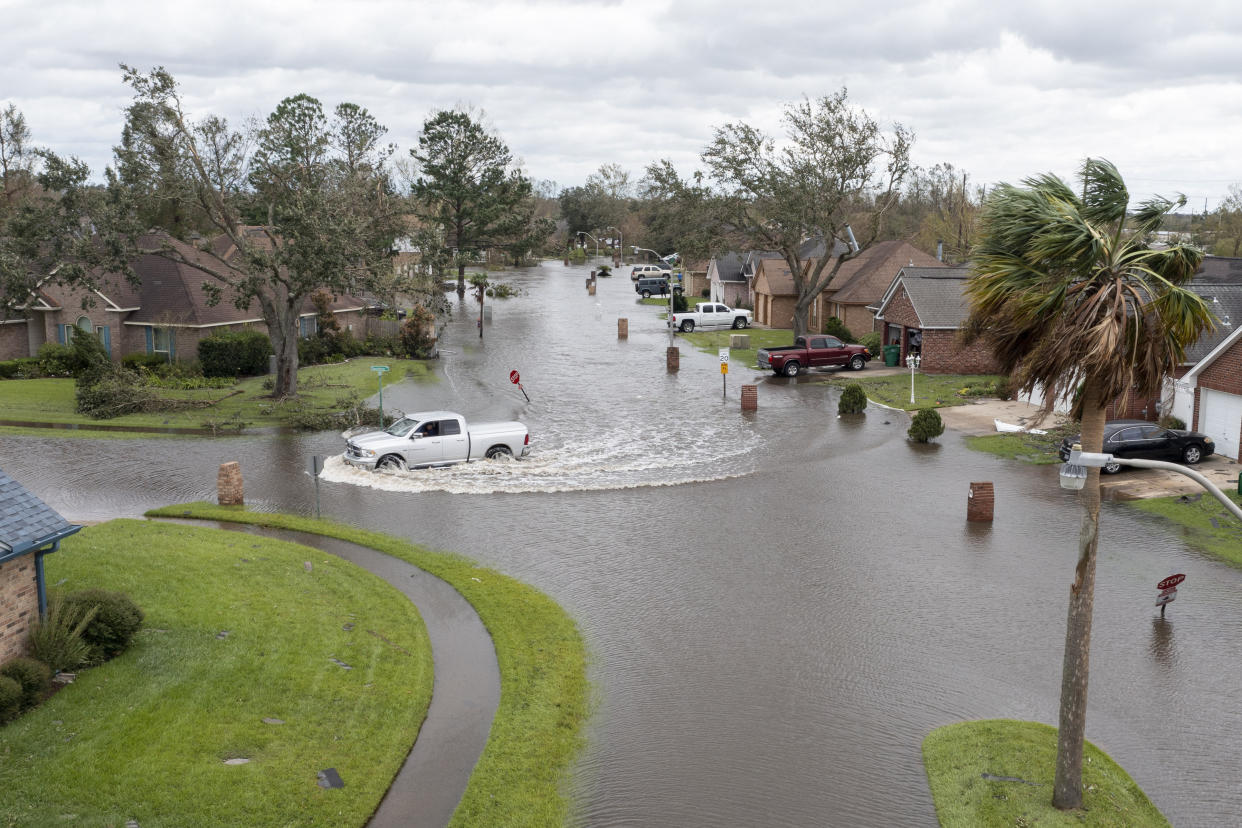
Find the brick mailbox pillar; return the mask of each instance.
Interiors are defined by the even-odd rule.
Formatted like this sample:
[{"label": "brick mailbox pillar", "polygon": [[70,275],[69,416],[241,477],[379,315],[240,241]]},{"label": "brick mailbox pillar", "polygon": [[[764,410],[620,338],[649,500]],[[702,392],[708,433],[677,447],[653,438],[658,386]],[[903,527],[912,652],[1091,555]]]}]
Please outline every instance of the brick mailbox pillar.
[{"label": "brick mailbox pillar", "polygon": [[592,281],[588,283],[587,289],[589,295],[596,295],[596,282]]},{"label": "brick mailbox pillar", "polygon": [[628,339],[628,318],[618,318],[617,327],[618,339]]},{"label": "brick mailbox pillar", "polygon": [[667,347],[666,354],[666,365],[668,372],[679,372],[679,348],[676,346]]},{"label": "brick mailbox pillar", "polygon": [[743,385],[741,389],[741,411],[753,411],[757,410],[757,385]]},{"label": "brick mailbox pillar", "polygon": [[217,483],[219,505],[244,505],[244,489],[240,464],[236,461],[220,464]]},{"label": "brick mailbox pillar", "polygon": [[992,522],[993,518],[995,496],[992,482],[971,482],[969,491],[967,509],[967,521],[972,522]]}]

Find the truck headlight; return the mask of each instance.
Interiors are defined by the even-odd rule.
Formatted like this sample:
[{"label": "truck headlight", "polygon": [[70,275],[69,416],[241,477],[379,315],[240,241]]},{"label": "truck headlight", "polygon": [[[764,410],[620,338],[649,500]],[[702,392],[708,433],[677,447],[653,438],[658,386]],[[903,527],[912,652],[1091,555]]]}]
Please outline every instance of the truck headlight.
[{"label": "truck headlight", "polygon": [[365,449],[361,452],[368,457],[372,457],[376,456],[376,452],[373,450]]}]

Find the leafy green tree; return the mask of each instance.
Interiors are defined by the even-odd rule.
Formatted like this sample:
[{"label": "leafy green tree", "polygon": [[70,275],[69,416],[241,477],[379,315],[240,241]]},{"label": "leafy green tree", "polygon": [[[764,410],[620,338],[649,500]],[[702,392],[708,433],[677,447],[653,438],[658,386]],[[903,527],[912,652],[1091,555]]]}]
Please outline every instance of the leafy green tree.
[{"label": "leafy green tree", "polygon": [[[973,310],[966,333],[990,343],[1003,372],[1012,373],[1015,386],[1027,393],[1041,386],[1048,408],[1061,396],[1081,388],[1079,405],[1083,451],[1101,452],[1106,406],[1119,396],[1154,393],[1183,357],[1185,348],[1212,324],[1203,300],[1185,287],[1203,258],[1198,250],[1180,245],[1159,249],[1148,246],[1166,215],[1186,201],[1153,197],[1128,214],[1129,195],[1119,171],[1108,161],[1090,158],[1080,167],[1081,193],[1049,173],[1024,180],[1022,186],[1002,184],[991,192],[983,208],[980,240],[971,257],[974,274],[965,287]],[[1099,469],[1091,467],[1080,499],[1083,507],[1077,564],[1071,585],[1063,668],[1053,806],[1062,809],[1078,808],[1082,800],[1081,778],[1100,503]]]},{"label": "leafy green tree", "polygon": [[[790,269],[798,296],[793,315],[794,335],[806,335],[810,306],[844,264],[879,239],[887,213],[899,200],[900,188],[910,166],[911,133],[896,124],[890,139],[883,136],[879,124],[865,112],[849,105],[845,88],[832,95],[788,105],[783,115],[788,139],[781,146],[759,129],[741,122],[719,127],[702,156],[713,181],[722,191],[720,223],[749,248],[778,251]],[[823,239],[826,249],[818,256],[806,256],[804,243],[811,239]]]},{"label": "leafy green tree", "polygon": [[[284,99],[264,121],[243,132],[233,131],[224,119],[210,116],[196,122],[185,112],[176,80],[162,67],[145,74],[123,65],[125,81],[135,90],[121,146],[117,147],[118,180],[152,216],[163,214],[149,205],[151,198],[175,200],[181,214],[195,210],[211,229],[213,238],[197,243],[192,252],[160,235],[154,252],[198,270],[206,277],[204,284],[217,302],[228,289],[239,308],[258,302],[278,361],[273,396],[280,398],[296,395],[299,319],[308,296],[319,290],[339,293],[363,291],[391,272],[391,251],[400,226],[402,203],[393,191],[387,166],[394,147],[381,144],[385,129],[365,109],[348,103],[337,106],[330,121],[318,100],[303,94]],[[170,237],[184,225],[163,226]]]},{"label": "leafy green tree", "polygon": [[933,408],[919,410],[912,419],[908,432],[908,436],[913,442],[926,443],[944,433],[945,427],[939,413]]},{"label": "leafy green tree", "polygon": [[[50,282],[66,286],[99,287],[99,272],[133,276],[129,266],[132,252],[117,235],[118,228],[125,227],[130,211],[118,192],[89,184],[90,168],[75,157],[64,158],[47,149],[34,146],[26,119],[12,103],[0,111],[0,319],[15,317],[30,298],[30,293],[39,283]],[[84,291],[84,303],[91,304],[91,294]]]},{"label": "leafy green tree", "polygon": [[418,169],[411,188],[412,208],[422,228],[418,243],[425,256],[453,265],[457,271],[459,294],[465,294],[466,266],[489,248],[502,246],[526,235],[534,215],[531,183],[518,166],[504,141],[462,110],[442,110],[425,122],[416,148],[409,151]]},{"label": "leafy green tree", "polygon": [[705,260],[725,246],[725,228],[722,224],[723,202],[703,181],[702,173],[697,173],[686,179],[682,178],[668,159],[662,159],[648,166],[640,185],[642,197],[641,210],[645,224],[644,243],[653,250],[677,250],[685,261]]}]

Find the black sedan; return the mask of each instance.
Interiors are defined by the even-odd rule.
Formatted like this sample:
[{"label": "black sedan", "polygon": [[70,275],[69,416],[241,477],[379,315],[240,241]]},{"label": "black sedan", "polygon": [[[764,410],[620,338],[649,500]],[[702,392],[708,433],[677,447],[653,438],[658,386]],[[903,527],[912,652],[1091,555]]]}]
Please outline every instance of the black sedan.
[{"label": "black sedan", "polygon": [[[1103,434],[1104,438],[1102,451],[1115,457],[1181,461],[1192,466],[1214,452],[1214,440],[1198,432],[1164,428],[1152,423],[1138,420],[1120,420],[1106,422]],[[1058,453],[1063,461],[1068,461],[1072,449],[1080,446],[1080,435],[1063,439]],[[1114,474],[1120,470],[1121,465],[1115,462],[1104,465],[1103,473]]]}]

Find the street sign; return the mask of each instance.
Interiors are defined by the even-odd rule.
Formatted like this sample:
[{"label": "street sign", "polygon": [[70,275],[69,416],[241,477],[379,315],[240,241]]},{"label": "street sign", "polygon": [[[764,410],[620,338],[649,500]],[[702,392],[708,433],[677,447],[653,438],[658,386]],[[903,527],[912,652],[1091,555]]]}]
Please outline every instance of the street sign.
[{"label": "street sign", "polygon": [[1163,606],[1171,602],[1176,599],[1176,592],[1168,594],[1162,595],[1158,597],[1155,606]]},{"label": "street sign", "polygon": [[520,373],[516,370],[511,370],[509,374],[509,379],[512,384],[519,384],[520,380]]},{"label": "street sign", "polygon": [[1161,591],[1160,596],[1175,594],[1177,593],[1177,587],[1169,587]]},{"label": "street sign", "polygon": [[381,374],[390,370],[389,366],[385,365],[371,365],[371,370]]},{"label": "street sign", "polygon": [[730,350],[726,348],[721,348],[719,351],[719,355],[720,367],[722,375],[728,373],[729,360],[730,356]]},{"label": "street sign", "polygon": [[1185,574],[1174,574],[1162,580],[1157,584],[1157,588],[1163,590],[1167,589],[1171,587],[1175,587],[1183,582],[1186,578]]}]

